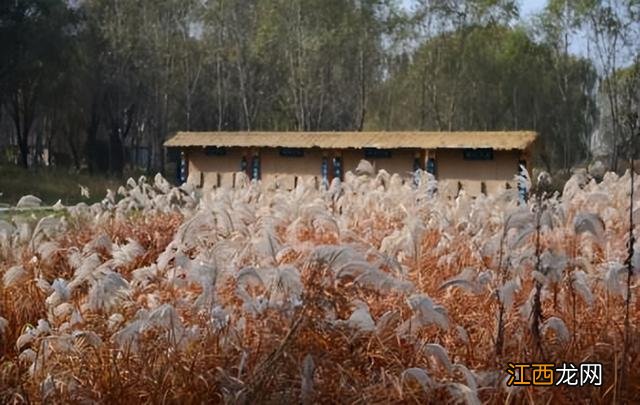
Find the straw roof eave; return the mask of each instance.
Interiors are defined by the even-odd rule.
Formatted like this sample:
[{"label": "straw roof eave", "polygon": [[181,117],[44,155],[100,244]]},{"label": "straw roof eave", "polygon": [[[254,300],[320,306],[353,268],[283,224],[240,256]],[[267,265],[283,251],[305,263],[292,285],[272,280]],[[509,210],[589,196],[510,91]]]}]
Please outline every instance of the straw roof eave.
[{"label": "straw roof eave", "polygon": [[406,148],[414,149],[461,148],[491,148],[499,150],[525,150],[535,141],[537,134],[532,131],[451,132],[426,132],[388,131],[386,132],[178,132],[163,144],[167,147],[205,147],[209,146],[226,147],[278,147],[334,149],[365,148],[393,149]]}]

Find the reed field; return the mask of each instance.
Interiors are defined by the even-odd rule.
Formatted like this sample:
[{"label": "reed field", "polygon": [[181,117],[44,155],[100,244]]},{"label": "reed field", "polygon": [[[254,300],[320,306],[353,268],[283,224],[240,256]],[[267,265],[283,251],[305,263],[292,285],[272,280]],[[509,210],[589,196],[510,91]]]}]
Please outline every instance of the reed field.
[{"label": "reed field", "polygon": [[[636,182],[632,209],[631,176],[607,173],[599,183],[580,173],[569,180],[561,193],[544,193],[544,187],[535,187],[527,203],[519,204],[516,188],[490,196],[446,198],[435,192],[438,184],[428,173],[419,173],[416,185],[362,164],[357,171],[321,190],[306,183],[289,192],[243,178],[236,189],[219,188],[205,193],[185,185],[175,188],[162,178],[131,180],[93,205],[58,206],[45,216],[23,215],[0,219],[0,403],[388,403],[631,403],[640,401],[640,354],[639,323],[640,225],[630,241],[630,221],[640,224],[640,182]],[[508,363],[602,363],[602,385],[508,385]],[[26,196],[22,205],[38,204]]]}]

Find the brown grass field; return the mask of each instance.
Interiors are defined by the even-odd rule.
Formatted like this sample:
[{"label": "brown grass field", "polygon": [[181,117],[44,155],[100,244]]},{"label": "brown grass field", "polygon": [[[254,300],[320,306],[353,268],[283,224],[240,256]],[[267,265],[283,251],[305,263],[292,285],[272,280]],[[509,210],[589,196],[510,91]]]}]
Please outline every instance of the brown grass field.
[{"label": "brown grass field", "polygon": [[[629,256],[630,175],[607,174],[600,184],[579,175],[569,180],[561,196],[532,197],[526,205],[518,205],[514,191],[473,199],[463,195],[452,201],[432,194],[433,180],[423,173],[418,187],[402,183],[398,177],[381,172],[352,175],[324,191],[302,185],[290,192],[257,183],[233,190],[219,189],[203,194],[186,186],[175,188],[162,179],[132,181],[97,204],[68,206],[64,215],[0,221],[0,403],[359,403],[636,403],[640,401],[640,343],[638,339],[640,246]],[[507,363],[602,363],[601,386],[507,386]],[[640,188],[636,186],[634,220],[640,220]]]}]

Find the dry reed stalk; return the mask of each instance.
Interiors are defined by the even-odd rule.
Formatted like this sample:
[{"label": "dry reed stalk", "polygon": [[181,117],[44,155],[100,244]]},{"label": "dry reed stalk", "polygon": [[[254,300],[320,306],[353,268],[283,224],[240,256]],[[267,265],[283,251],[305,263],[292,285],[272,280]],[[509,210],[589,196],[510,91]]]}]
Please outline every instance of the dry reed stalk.
[{"label": "dry reed stalk", "polygon": [[[246,397],[277,401],[300,401],[301,361],[311,352],[316,367],[313,376],[314,400],[332,402],[464,401],[447,384],[468,384],[464,375],[436,366],[422,348],[436,342],[444,348],[452,364],[466,365],[478,386],[477,395],[480,401],[495,403],[508,401],[571,402],[587,397],[593,402],[638,398],[640,388],[635,384],[619,385],[625,329],[624,299],[598,280],[600,268],[623,250],[625,228],[607,227],[608,250],[594,247],[587,272],[594,301],[591,307],[576,298],[570,283],[558,284],[556,306],[546,287],[529,277],[532,271],[540,268],[540,253],[555,245],[568,256],[588,256],[573,243],[557,244],[562,235],[572,234],[568,225],[536,234],[535,251],[519,263],[508,266],[503,255],[497,264],[505,280],[520,274],[521,282],[513,297],[513,310],[503,312],[502,358],[526,362],[539,360],[533,348],[541,344],[549,360],[598,361],[604,364],[606,386],[577,391],[572,389],[505,391],[498,382],[504,377],[502,365],[495,362],[497,339],[495,328],[499,305],[492,290],[485,285],[473,293],[459,289],[441,290],[440,285],[468,267],[478,270],[488,269],[497,252],[487,257],[477,253],[485,244],[473,238],[472,231],[484,230],[485,242],[500,229],[477,207],[474,216],[465,211],[464,201],[458,205],[438,199],[417,207],[411,198],[402,201],[417,214],[372,207],[366,214],[349,209],[348,204],[358,204],[358,198],[348,199],[341,211],[327,211],[340,225],[337,231],[320,231],[308,217],[293,233],[289,217],[276,225],[275,238],[284,247],[267,266],[253,250],[259,222],[278,214],[268,210],[270,202],[286,200],[301,216],[323,196],[312,192],[299,203],[282,192],[268,193],[253,189],[235,191],[227,208],[235,232],[211,226],[198,235],[198,242],[170,256],[164,269],[134,285],[135,270],[158,263],[183,222],[199,211],[152,212],[132,217],[114,215],[107,221],[88,222],[84,227],[71,227],[57,239],[61,252],[30,265],[33,253],[23,249],[9,265],[24,264],[32,281],[16,286],[0,285],[0,315],[10,320],[5,338],[12,343],[1,348],[0,400],[43,401],[42,387],[49,373],[56,386],[50,398],[66,403],[87,400],[118,403],[127,398],[155,402],[223,402],[244,389]],[[104,233],[117,245],[133,237],[143,248],[145,253],[115,270],[129,285],[131,296],[110,312],[83,310],[90,289],[87,283],[71,291],[69,302],[83,317],[66,330],[63,324],[71,322],[71,315],[64,313],[50,320],[51,332],[34,340],[32,350],[45,339],[76,342],[70,331],[92,331],[103,341],[99,347],[70,351],[33,350],[46,361],[36,376],[29,376],[29,363],[18,359],[30,346],[18,350],[14,345],[26,322],[35,326],[53,310],[45,303],[51,292],[38,288],[34,274],[41,274],[50,285],[55,277],[71,279],[76,271],[67,254],[74,249],[81,251],[93,238]],[[252,315],[247,309],[245,299],[238,296],[236,273],[246,266],[255,266],[262,276],[272,266],[292,266],[300,276],[301,294],[295,312],[276,303]],[[532,334],[531,326],[520,313],[532,291],[540,297],[533,312],[571,320],[571,344],[562,344],[549,333]],[[137,347],[122,348],[113,336],[135,320],[141,310],[152,311],[168,303],[178,316],[164,326],[158,325],[140,331]],[[410,333],[396,332],[415,315],[406,298],[415,293],[425,294],[447,311],[448,327],[427,324]],[[316,246],[325,244],[352,247],[364,257],[350,263],[351,276],[340,275],[328,266],[308,266]],[[377,252],[386,236],[405,230],[405,218],[410,215],[430,224],[419,239],[411,239],[413,255],[403,255],[403,241],[398,238],[398,249],[383,264]],[[366,266],[375,266],[385,275],[413,283],[411,292],[367,285],[359,275]],[[378,331],[359,331],[347,325],[356,300],[365,304]],[[211,282],[195,277],[214,270],[228,272],[215,282],[215,295],[207,305],[195,305]],[[409,368],[424,369],[433,384],[426,387],[401,380],[402,373]],[[251,300],[269,300],[270,294],[266,275],[263,284],[246,288]],[[628,347],[628,381],[638,380],[638,353]],[[387,190],[368,196],[382,205],[393,194],[396,201],[413,192]],[[589,194],[597,191],[584,189],[569,206],[569,212],[581,212]],[[623,207],[616,196],[598,211],[615,216]],[[628,323],[632,326],[640,314],[640,307],[628,304]],[[210,249],[216,264],[202,269],[199,262]],[[610,187],[613,196],[622,188],[622,181],[612,181],[597,187]],[[97,249],[101,264],[113,259],[106,249]],[[178,277],[171,276],[181,262],[190,269]],[[608,384],[613,375],[620,392],[610,392]],[[192,339],[175,330],[180,324],[186,332],[197,331]],[[121,316],[121,320],[110,326],[112,312]],[[321,223],[321,210],[311,211]],[[498,243],[511,245],[506,237]],[[380,273],[370,280],[380,282]],[[215,201],[226,201],[220,193]]]}]

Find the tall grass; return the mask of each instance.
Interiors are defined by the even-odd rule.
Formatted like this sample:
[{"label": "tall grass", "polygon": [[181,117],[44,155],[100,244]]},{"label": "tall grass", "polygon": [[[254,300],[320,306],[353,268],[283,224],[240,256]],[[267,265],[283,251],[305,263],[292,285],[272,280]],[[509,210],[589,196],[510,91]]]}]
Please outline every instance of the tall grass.
[{"label": "tall grass", "polygon": [[[628,222],[630,175],[607,174],[602,182],[569,181],[560,198],[556,193],[518,206],[515,190],[473,199],[463,194],[453,201],[433,193],[433,180],[425,173],[417,187],[403,184],[398,177],[381,172],[345,175],[345,182],[335,182],[325,191],[302,184],[289,193],[256,183],[235,190],[219,189],[201,195],[188,186],[172,187],[162,178],[132,180],[97,204],[70,206],[66,217],[47,217],[24,223],[0,222],[0,402],[230,402],[234,403],[281,402],[501,402],[640,401],[640,348],[628,344],[627,334],[637,333],[638,314],[636,271],[628,271],[627,233],[638,232]],[[507,362],[542,362],[602,362],[605,382],[601,387],[506,387]]]}]

